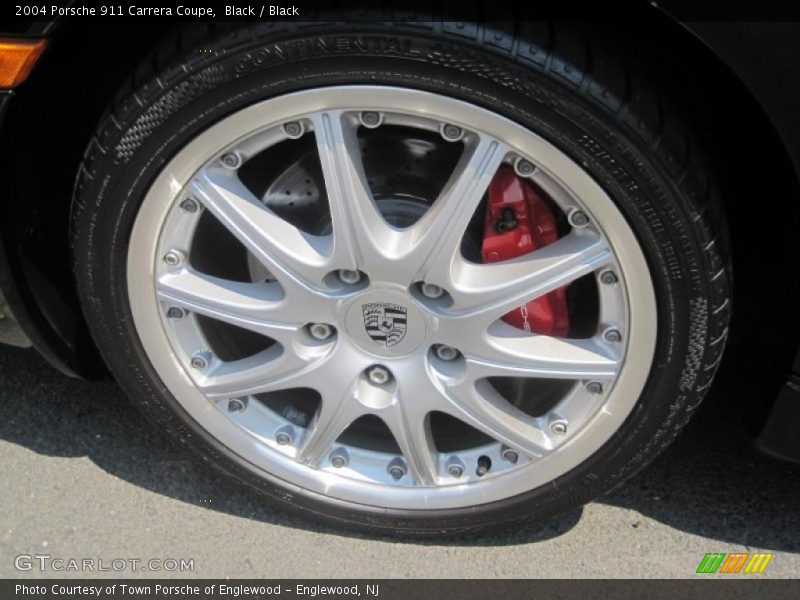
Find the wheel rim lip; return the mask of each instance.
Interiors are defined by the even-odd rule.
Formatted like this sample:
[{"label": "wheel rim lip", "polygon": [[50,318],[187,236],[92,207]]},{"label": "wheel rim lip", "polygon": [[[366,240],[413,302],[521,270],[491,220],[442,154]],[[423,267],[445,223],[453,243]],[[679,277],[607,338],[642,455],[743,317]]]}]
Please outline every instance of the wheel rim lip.
[{"label": "wheel rim lip", "polygon": [[[165,166],[145,195],[131,235],[127,264],[128,296],[135,326],[150,363],[178,403],[200,427],[242,459],[250,469],[273,483],[294,485],[327,496],[364,505],[398,509],[452,509],[506,499],[543,485],[579,465],[603,446],[629,415],[647,381],[655,349],[656,331],[655,296],[646,260],[625,218],[605,191],[574,161],[541,136],[500,115],[464,101],[418,90],[385,86],[339,86],[297,92],[265,100],[236,112],[191,139]],[[432,487],[400,487],[354,480],[304,466],[266,446],[221,413],[195,385],[170,344],[161,319],[155,284],[155,262],[164,250],[160,246],[162,228],[178,196],[197,171],[214,156],[259,131],[315,111],[334,109],[371,110],[378,108],[445,120],[465,128],[486,131],[526,156],[567,189],[604,232],[627,287],[627,339],[619,374],[605,401],[579,432],[549,455],[498,476],[469,484]]]}]

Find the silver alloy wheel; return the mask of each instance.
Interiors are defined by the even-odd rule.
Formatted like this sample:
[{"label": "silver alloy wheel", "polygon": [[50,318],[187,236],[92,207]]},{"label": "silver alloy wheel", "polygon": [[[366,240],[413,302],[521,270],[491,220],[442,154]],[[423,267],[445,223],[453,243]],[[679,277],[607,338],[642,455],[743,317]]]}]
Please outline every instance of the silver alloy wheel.
[{"label": "silver alloy wheel", "polygon": [[[463,101],[416,90],[375,86],[344,86],[308,90],[270,99],[234,113],[193,139],[165,166],[146,195],[133,228],[128,259],[128,293],[137,332],[154,368],[182,408],[218,441],[238,455],[262,477],[345,501],[388,508],[449,509],[502,500],[552,481],[593,455],[621,425],[636,404],[650,370],[656,339],[655,297],[647,265],[631,228],[604,190],[576,163],[540,136],[501,116]],[[445,134],[447,124],[459,128],[463,154],[437,200],[416,223],[404,229],[389,225],[376,208],[361,163],[357,134],[365,113],[378,113],[380,126],[399,125]],[[569,216],[579,210],[589,219],[553,244],[517,259],[489,264],[472,263],[459,251],[462,237],[498,167],[523,159],[536,166],[528,176]],[[331,213],[332,233],[309,235],[264,206],[236,174],[258,152],[298,135],[286,123],[299,124],[315,140]],[[586,276],[611,271],[618,276],[613,284],[598,285],[598,331],[586,340],[526,334],[499,319],[527,301]],[[198,220],[207,210],[242,243],[274,281],[243,282],[205,275],[190,262]],[[487,381],[490,376],[571,380],[569,391],[544,415],[533,417],[514,407]],[[245,359],[223,362],[210,348],[197,314],[266,335],[277,343]],[[303,427],[254,399],[258,394],[298,388],[316,389],[322,399],[315,417]],[[429,414],[442,411],[486,434],[493,442],[455,451],[438,451],[431,435]],[[385,422],[400,449],[397,453],[341,443],[339,435],[362,415],[375,415]],[[331,324],[332,335],[324,340],[309,333],[310,324]],[[423,282],[446,290],[442,297],[431,298],[420,292]],[[374,334],[375,316],[387,319],[386,340]],[[443,344],[459,351],[453,360],[443,360],[435,349]],[[356,282],[344,282],[337,274],[343,269],[364,275]],[[173,306],[187,311],[184,319],[167,318]],[[203,210],[182,210],[186,199],[198,201]],[[376,365],[388,372],[385,380],[369,376]],[[392,316],[406,328],[389,326]]]}]

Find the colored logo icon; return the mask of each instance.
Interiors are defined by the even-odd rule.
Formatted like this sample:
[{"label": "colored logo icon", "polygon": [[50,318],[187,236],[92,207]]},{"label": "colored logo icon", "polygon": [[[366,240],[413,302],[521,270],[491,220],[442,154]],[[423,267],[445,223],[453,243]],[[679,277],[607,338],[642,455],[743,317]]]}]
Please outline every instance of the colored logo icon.
[{"label": "colored logo icon", "polygon": [[738,574],[742,573],[755,574],[763,573],[774,555],[770,553],[706,553],[697,568],[696,572],[704,574]]}]

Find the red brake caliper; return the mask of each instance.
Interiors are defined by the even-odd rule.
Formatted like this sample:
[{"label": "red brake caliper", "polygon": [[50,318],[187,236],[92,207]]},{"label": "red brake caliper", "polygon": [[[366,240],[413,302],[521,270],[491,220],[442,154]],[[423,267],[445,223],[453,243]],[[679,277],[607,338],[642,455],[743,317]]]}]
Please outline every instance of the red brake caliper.
[{"label": "red brake caliper", "polygon": [[[555,242],[558,238],[555,218],[551,210],[529,181],[518,176],[510,166],[502,165],[490,183],[482,248],[482,259],[488,263],[515,258]],[[569,328],[569,319],[566,302],[565,288],[560,288],[527,303],[504,315],[503,320],[518,328],[538,334],[561,336],[567,335]]]}]

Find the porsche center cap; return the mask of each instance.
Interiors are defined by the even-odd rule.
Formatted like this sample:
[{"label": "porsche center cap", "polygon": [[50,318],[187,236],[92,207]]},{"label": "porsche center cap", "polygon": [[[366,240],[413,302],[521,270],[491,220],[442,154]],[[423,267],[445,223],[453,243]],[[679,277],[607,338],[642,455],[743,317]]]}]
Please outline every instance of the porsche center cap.
[{"label": "porsche center cap", "polygon": [[376,291],[358,296],[349,308],[346,317],[346,328],[349,335],[360,347],[370,353],[382,356],[399,356],[407,354],[418,348],[426,336],[426,323],[423,315],[409,297],[391,292]]}]

